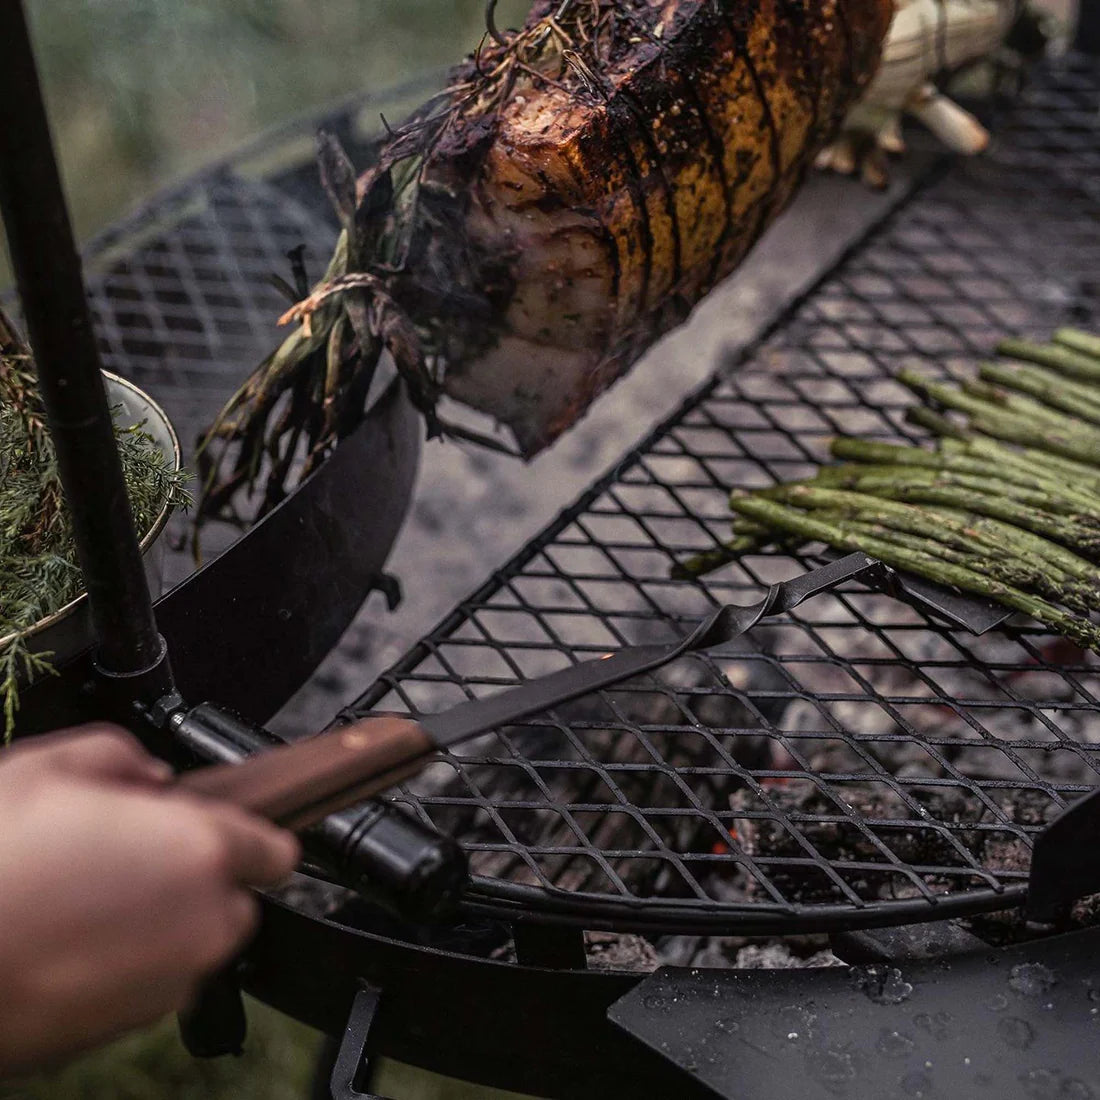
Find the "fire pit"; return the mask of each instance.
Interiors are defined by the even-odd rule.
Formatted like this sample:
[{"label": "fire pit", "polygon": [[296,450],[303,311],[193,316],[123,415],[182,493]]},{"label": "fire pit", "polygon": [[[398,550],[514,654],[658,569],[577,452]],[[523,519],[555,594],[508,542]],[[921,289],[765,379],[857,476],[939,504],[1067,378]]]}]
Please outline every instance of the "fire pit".
[{"label": "fire pit", "polygon": [[[1093,1055],[1100,986],[1100,938],[1089,901],[1080,901],[1052,928],[1027,927],[1022,916],[1036,840],[1056,814],[1100,784],[1100,664],[1024,620],[976,637],[882,593],[852,584],[760,625],[729,650],[707,653],[456,748],[391,799],[423,824],[460,840],[473,872],[454,923],[422,927],[392,919],[340,888],[309,877],[267,904],[264,928],[240,968],[244,986],[284,1011],[346,1039],[334,1066],[334,1096],[364,1096],[367,1054],[383,1053],[484,1083],[562,1097],[770,1095],[959,1095],[983,1089],[1017,1095],[1083,1097],[1100,1093]],[[772,553],[748,558],[699,584],[671,579],[672,565],[725,537],[727,487],[765,484],[811,470],[834,433],[903,439],[907,394],[892,378],[903,365],[951,374],[987,354],[998,335],[1044,336],[1057,324],[1097,325],[1100,314],[1100,149],[1095,122],[1100,76],[1096,62],[1074,54],[1051,64],[1001,122],[996,148],[981,161],[939,164],[909,199],[553,523],[448,616],[342,714],[430,713],[627,644],[671,640],[722,602],[752,603],[767,586],[817,563]],[[307,167],[258,181],[232,164],[189,184],[96,245],[95,309],[108,365],[154,387],[181,424],[200,426],[269,334],[278,301],[261,281],[304,236],[327,248],[333,228],[308,200]],[[287,684],[263,669],[235,690],[261,721],[285,698]],[[186,606],[162,605],[161,626],[186,640]],[[354,114],[328,120],[355,148]],[[277,629],[274,608],[258,609],[258,628]]]},{"label": "fire pit", "polygon": [[[689,1078],[725,1095],[786,1096],[793,1085],[767,1070],[788,1043],[816,1039],[792,1061],[810,1095],[958,1094],[965,1088],[1094,1090],[1095,1067],[1084,1052],[1095,984],[1094,931],[1000,954],[985,946],[1030,938],[1022,916],[1034,840],[1064,807],[1096,787],[1100,761],[1100,665],[1023,619],[977,638],[887,596],[855,586],[808,602],[784,620],[761,624],[731,652],[691,657],[666,670],[460,747],[393,797],[428,823],[460,838],[474,874],[463,903],[468,939],[393,943],[375,937],[395,932],[353,905],[307,931],[292,913],[275,910],[258,952],[258,992],[315,1020],[332,1019],[316,973],[350,991],[347,967],[383,988],[372,1046],[443,1070],[554,1095],[689,1095]],[[670,579],[674,562],[719,544],[728,528],[725,489],[793,478],[816,467],[834,433],[908,439],[906,391],[891,379],[905,365],[951,375],[986,355],[1005,328],[1038,337],[1061,323],[1095,324],[1100,310],[1095,63],[1072,57],[1055,66],[1001,125],[997,146],[985,160],[942,166],[901,209],[425,638],[343,714],[430,713],[626,644],[670,640],[723,602],[751,603],[766,586],[815,564],[773,553],[745,559],[699,584]],[[612,1020],[688,1073],[674,1082],[607,1028],[604,1013],[624,988],[623,969],[805,963],[862,963],[872,969],[755,976],[696,969],[657,973],[611,1010]],[[1001,1011],[1035,1007],[1015,988],[1033,977],[1049,993],[1058,1029]],[[284,944],[305,939],[309,964],[288,977]],[[807,1020],[856,1011],[851,1035]],[[1066,914],[1063,927],[1093,923],[1088,900]],[[974,994],[987,970],[997,977],[984,1009]],[[520,965],[431,954],[433,946]],[[470,1012],[457,1038],[445,1017]],[[981,950],[957,971],[951,953]],[[763,1020],[739,1041],[737,1020]],[[359,994],[360,1024],[375,994]],[[969,1053],[946,1041],[962,1030]]]},{"label": "fire pit", "polygon": [[[809,601],[784,621],[763,623],[729,655],[707,654],[455,751],[399,797],[426,821],[462,837],[473,858],[469,910],[502,918],[521,910],[549,922],[693,934],[718,928],[760,932],[805,931],[946,917],[1018,906],[1027,876],[1031,838],[1066,804],[1096,786],[1100,764],[1097,663],[1026,621],[975,638],[884,595],[856,588]],[[716,548],[729,529],[725,490],[803,476],[825,460],[827,440],[842,431],[886,439],[914,438],[903,417],[910,396],[892,377],[907,365],[952,374],[986,356],[1004,328],[1038,336],[1062,321],[1094,322],[1100,307],[1094,274],[1100,234],[1094,189],[1095,131],[1080,131],[1095,96],[1085,73],[1070,64],[1011,117],[993,154],[932,181],[837,270],[711,381],[349,709],[355,717],[377,710],[427,713],[623,645],[671,639],[722,603],[750,603],[769,584],[813,565],[775,552],[746,558],[698,584],[670,579],[670,567],[691,553]],[[1033,145],[1042,134],[1044,172],[1039,179]]]}]

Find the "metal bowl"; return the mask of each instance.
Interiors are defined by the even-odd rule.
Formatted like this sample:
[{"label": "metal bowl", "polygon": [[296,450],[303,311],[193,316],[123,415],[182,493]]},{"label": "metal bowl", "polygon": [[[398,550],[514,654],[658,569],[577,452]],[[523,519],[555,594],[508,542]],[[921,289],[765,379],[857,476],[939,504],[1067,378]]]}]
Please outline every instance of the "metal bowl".
[{"label": "metal bowl", "polygon": [[[143,427],[177,471],[182,465],[181,449],[175,430],[162,408],[147,394],[131,382],[108,371],[103,371],[109,402],[112,408],[120,407],[116,419],[127,425],[144,423]],[[92,643],[92,631],[86,594],[82,594],[50,615],[39,620],[26,633],[28,647],[33,652],[51,654],[52,663],[61,664],[80,653]],[[165,506],[139,540],[146,572],[153,596],[159,595],[162,587],[163,543],[160,539],[170,514],[170,508]],[[15,633],[0,637],[0,651],[15,638]]]}]

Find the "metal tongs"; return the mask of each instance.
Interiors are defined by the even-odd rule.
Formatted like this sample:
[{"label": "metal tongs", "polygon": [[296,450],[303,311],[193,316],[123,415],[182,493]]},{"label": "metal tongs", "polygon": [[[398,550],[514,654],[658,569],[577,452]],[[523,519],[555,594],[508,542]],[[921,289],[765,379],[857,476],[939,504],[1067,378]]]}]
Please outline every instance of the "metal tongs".
[{"label": "metal tongs", "polygon": [[180,778],[180,786],[203,795],[230,801],[292,829],[300,829],[337,810],[377,794],[419,773],[434,759],[436,753],[462,741],[555,708],[580,697],[661,668],[680,657],[724,645],[752,630],[763,619],[793,610],[804,601],[848,581],[860,580],[896,595],[917,599],[978,634],[1008,616],[1001,608],[933,586],[924,586],[863,553],[854,553],[771,587],[762,600],[749,606],[727,605],[717,610],[676,643],[627,647],[527,682],[488,698],[468,701],[443,712],[413,720],[391,717],[367,718],[295,744],[273,748],[238,764],[215,765],[190,772]]}]

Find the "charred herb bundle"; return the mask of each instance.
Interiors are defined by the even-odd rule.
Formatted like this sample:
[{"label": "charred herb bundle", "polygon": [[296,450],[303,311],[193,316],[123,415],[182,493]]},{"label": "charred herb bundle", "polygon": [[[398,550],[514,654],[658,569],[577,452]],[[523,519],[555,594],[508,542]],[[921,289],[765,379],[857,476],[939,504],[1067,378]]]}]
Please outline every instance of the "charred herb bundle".
[{"label": "charred herb bundle", "polygon": [[1036,619],[1085,648],[1100,652],[1100,628],[1088,617],[1100,608],[1100,338],[1068,328],[1057,332],[1051,345],[1005,339],[998,349],[1013,360],[983,364],[976,377],[956,384],[932,380],[909,370],[897,376],[926,403],[911,409],[907,417],[940,437],[934,449],[847,438],[834,439],[831,450],[843,463],[823,468],[811,479],[752,492],[732,492],[733,538],[723,549],[684,562],[677,575],[699,577],[742,555],[778,541],[798,545],[817,541],[841,550],[862,550],[893,566],[937,582],[988,597]]},{"label": "charred herb bundle", "polygon": [[444,92],[381,145],[377,163],[360,177],[331,138],[321,141],[322,178],[342,221],[343,235],[323,280],[283,318],[299,326],[245,384],[206,435],[203,515],[233,516],[232,499],[269,471],[258,512],[276,505],[296,476],[311,469],[359,416],[378,356],[388,351],[434,432],[447,431],[434,410],[444,393],[490,415],[509,428],[525,457],[537,453],[580,417],[588,405],[735,266],[790,199],[815,153],[832,134],[875,71],[893,0],[537,0],[523,28],[503,35],[494,27],[476,56],[456,70]]},{"label": "charred herb bundle", "polygon": [[[49,653],[37,653],[29,646],[27,632],[39,621],[65,606],[83,592],[83,579],[76,557],[71,528],[30,354],[0,311],[0,704],[4,739],[11,736],[21,682],[50,671]],[[180,507],[188,504],[184,474],[176,470],[140,425],[115,427],[137,530],[148,531],[165,506]]]}]

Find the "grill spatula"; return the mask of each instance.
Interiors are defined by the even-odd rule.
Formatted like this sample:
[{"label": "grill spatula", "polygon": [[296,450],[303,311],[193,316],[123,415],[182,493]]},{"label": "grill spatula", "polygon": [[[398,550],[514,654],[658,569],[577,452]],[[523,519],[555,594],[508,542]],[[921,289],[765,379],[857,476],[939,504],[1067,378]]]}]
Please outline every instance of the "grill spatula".
[{"label": "grill spatula", "polygon": [[[465,702],[443,712],[415,720],[389,717],[368,718],[303,741],[271,749],[240,764],[212,766],[187,773],[178,782],[191,792],[232,802],[290,828],[301,829],[337,810],[377,794],[422,771],[438,750],[551,709],[582,696],[660,668],[682,656],[726,644],[749,631],[764,618],[793,610],[802,602],[847,581],[860,580],[902,595],[900,579],[889,567],[863,553],[855,553],[773,586],[759,602],[748,606],[727,605],[717,610],[677,643],[628,647],[533,680],[488,698]],[[954,620],[980,631],[990,624],[986,603],[938,589],[936,608]]]}]

